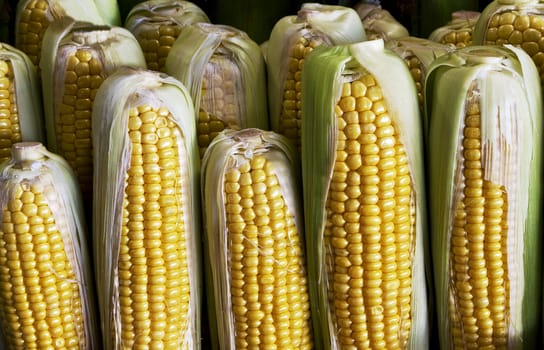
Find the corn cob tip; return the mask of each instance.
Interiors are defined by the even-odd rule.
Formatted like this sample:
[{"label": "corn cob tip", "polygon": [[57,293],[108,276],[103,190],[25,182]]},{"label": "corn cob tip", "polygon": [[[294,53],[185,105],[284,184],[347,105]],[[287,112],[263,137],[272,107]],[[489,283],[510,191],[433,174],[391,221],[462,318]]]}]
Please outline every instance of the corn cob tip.
[{"label": "corn cob tip", "polygon": [[18,163],[22,162],[33,161],[43,159],[43,150],[45,149],[42,143],[38,142],[19,142],[12,145],[12,157],[14,161]]}]

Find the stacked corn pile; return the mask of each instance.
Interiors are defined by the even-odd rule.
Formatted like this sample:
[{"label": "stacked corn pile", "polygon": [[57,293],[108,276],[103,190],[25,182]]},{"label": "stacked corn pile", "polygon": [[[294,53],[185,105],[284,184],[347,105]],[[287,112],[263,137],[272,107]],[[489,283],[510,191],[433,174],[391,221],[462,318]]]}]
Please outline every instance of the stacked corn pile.
[{"label": "stacked corn pile", "polygon": [[183,26],[201,22],[209,22],[209,19],[202,9],[191,2],[182,0],[149,0],[140,3],[133,7],[129,13],[124,26],[135,35],[144,53],[148,69],[159,71],[163,71],[166,59],[172,46],[179,35]]},{"label": "stacked corn pile", "polygon": [[225,130],[210,145],[203,160],[202,185],[205,231],[207,277],[209,316],[217,335],[213,343],[217,348],[232,349],[272,348],[313,349],[313,344],[310,317],[310,307],[306,271],[302,207],[298,183],[298,156],[288,140],[276,133],[254,129],[246,129],[241,131]]},{"label": "stacked corn pile", "polygon": [[42,96],[37,77],[36,69],[26,54],[10,45],[5,43],[0,45],[0,163],[11,157],[11,148],[13,144],[23,141],[34,141],[45,142],[45,135],[43,125]]},{"label": "stacked corn pile", "polygon": [[480,14],[479,12],[471,11],[457,11],[452,14],[452,19],[445,25],[435,29],[429,36],[429,40],[444,44],[451,45],[457,48],[461,48],[472,45],[472,41],[473,31]]},{"label": "stacked corn pile", "polygon": [[104,81],[97,94],[93,111],[93,144],[97,157],[94,170],[93,231],[97,277],[99,303],[105,349],[145,348],[181,349],[198,348],[200,341],[200,238],[199,163],[193,105],[188,92],[179,82],[156,72],[133,68],[124,68],[111,75]]},{"label": "stacked corn pile", "polygon": [[428,147],[430,176],[429,182],[432,249],[435,275],[439,332],[442,348],[464,349],[469,348],[537,348],[540,343],[541,267],[542,163],[542,104],[537,70],[529,56],[522,49],[474,46],[439,58],[430,67],[426,89],[426,97],[430,130]]},{"label": "stacked corn pile", "polygon": [[287,137],[300,150],[302,106],[301,96],[302,86],[302,71],[306,56],[319,45],[339,45],[367,40],[361,20],[358,15],[353,9],[341,6],[323,5],[312,3],[304,3],[296,15],[287,16],[280,19],[272,29],[266,48],[265,56],[267,61],[268,83],[268,95],[271,129]]},{"label": "stacked corn pile", "polygon": [[137,41],[129,31],[121,27],[111,26],[102,26],[84,22],[77,22],[69,18],[64,18],[51,23],[47,30],[44,37],[48,45],[42,50],[41,73],[48,148],[66,159],[76,174],[86,203],[90,203],[92,198],[93,155],[91,118],[95,96],[103,81],[119,67],[124,66],[145,67],[144,57]]},{"label": "stacked corn pile", "polygon": [[233,27],[206,23],[198,23],[184,28],[174,44],[166,61],[166,72],[184,84],[189,90],[195,105],[199,149],[201,158],[211,141],[225,128],[237,130],[247,128],[268,129],[268,123],[265,62],[260,47],[243,32]]},{"label": "stacked corn pile", "polygon": [[427,306],[426,274],[424,260],[426,253],[426,216],[421,122],[414,83],[404,61],[394,53],[384,49],[383,41],[376,40],[342,46],[317,48],[307,58],[303,71],[302,168],[310,289],[312,308],[313,321],[317,344],[325,349],[347,348],[360,349],[424,349],[429,347],[429,324]]},{"label": "stacked corn pile", "polygon": [[49,152],[39,143],[27,142],[14,144],[11,158],[0,167],[0,276],[0,321],[3,337],[0,341],[3,349],[43,349],[64,348],[95,349],[98,345],[98,331],[95,310],[90,259],[86,244],[87,237],[82,202],[75,178],[68,165],[63,159]]}]

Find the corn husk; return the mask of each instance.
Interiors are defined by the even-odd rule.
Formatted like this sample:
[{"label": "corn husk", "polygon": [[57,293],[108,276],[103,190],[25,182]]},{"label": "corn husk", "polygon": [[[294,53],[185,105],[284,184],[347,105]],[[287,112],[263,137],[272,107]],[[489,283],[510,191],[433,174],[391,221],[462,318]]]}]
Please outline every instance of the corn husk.
[{"label": "corn husk", "polygon": [[286,16],[277,21],[272,30],[266,48],[265,56],[267,64],[268,80],[268,95],[271,130],[278,132],[280,116],[282,111],[283,93],[289,66],[289,52],[298,39],[303,37],[309,40],[316,39],[322,42],[322,45],[339,45],[363,41],[367,39],[365,31],[360,18],[354,9],[342,6],[325,5],[314,3],[304,3],[296,15]]},{"label": "corn husk", "polygon": [[[225,130],[216,137],[206,152],[202,165],[202,183],[203,213],[205,232],[204,239],[207,274],[207,290],[209,317],[211,324],[214,348],[229,349],[236,349],[235,340],[238,332],[235,323],[231,290],[231,252],[229,244],[229,229],[227,223],[227,201],[225,197],[225,186],[226,172],[230,169],[236,169],[258,156],[263,157],[272,164],[281,189],[281,195],[296,224],[296,230],[293,234],[286,226],[285,231],[288,242],[284,244],[287,248],[297,250],[301,244],[304,253],[304,236],[301,196],[298,191],[300,184],[299,177],[299,160],[297,154],[288,140],[279,134],[254,128],[249,128],[240,131]],[[285,269],[299,269],[293,265],[283,266],[278,262],[274,264],[274,274],[282,275]],[[259,252],[261,260],[271,254],[276,257],[277,251],[264,251]],[[304,319],[304,326],[311,335],[310,319]],[[274,247],[282,246],[281,238],[274,238]],[[293,342],[285,345],[301,348],[309,344],[297,344]],[[303,265],[299,268],[306,274],[303,252],[301,258]],[[259,227],[259,236],[265,235],[265,230]],[[272,303],[280,302],[281,296],[277,296]],[[298,290],[302,293],[307,293],[307,288]],[[282,310],[275,309],[279,314]],[[296,239],[290,235],[297,235]],[[294,307],[301,306],[290,304]]]},{"label": "corn husk", "polygon": [[[20,141],[34,141],[44,143],[45,139],[41,90],[38,81],[36,69],[26,54],[12,46],[1,42],[0,47],[0,60],[11,64],[14,78],[14,85],[13,92],[15,96],[16,107],[6,107],[12,110],[16,110],[19,119],[18,124],[20,135]],[[13,136],[6,137],[7,135],[2,134],[1,140],[11,144],[13,140]],[[4,160],[10,156],[11,150],[6,149],[6,153],[0,155],[0,160]]]},{"label": "corn husk", "polygon": [[360,43],[331,47],[319,47],[307,57],[303,72],[302,98],[303,102],[302,133],[302,170],[307,251],[312,310],[315,334],[321,336],[320,343],[324,349],[340,349],[337,330],[328,297],[329,288],[328,284],[327,253],[332,247],[328,246],[324,238],[326,218],[326,198],[332,178],[338,140],[338,129],[335,112],[335,106],[341,94],[343,82],[355,80],[362,72],[369,71],[381,88],[389,113],[397,131],[396,137],[404,144],[409,166],[414,194],[415,225],[411,260],[412,289],[410,318],[412,323],[406,345],[408,349],[427,349],[429,345],[429,322],[427,281],[430,271],[426,273],[426,254],[426,214],[423,163],[423,142],[421,125],[414,82],[404,62],[394,53],[384,48],[383,40],[379,39]]},{"label": "corn husk", "polygon": [[94,187],[93,208],[93,235],[95,250],[95,263],[97,274],[97,283],[100,287],[98,294],[103,333],[112,335],[104,337],[104,349],[121,349],[121,321],[119,311],[119,287],[117,278],[121,225],[126,176],[131,152],[130,139],[128,135],[128,112],[130,108],[146,104],[156,108],[166,105],[171,115],[167,121],[174,124],[173,132],[178,135],[178,149],[181,175],[187,179],[180,184],[183,195],[183,220],[185,227],[185,236],[190,296],[185,329],[179,336],[178,349],[200,349],[200,297],[201,293],[200,234],[200,204],[199,189],[200,163],[196,142],[196,131],[193,106],[189,93],[179,81],[161,73],[135,68],[120,68],[106,79],[98,91],[93,110]]},{"label": "corn husk", "polygon": [[380,38],[387,42],[388,40],[406,37],[409,36],[409,32],[397,19],[392,16],[390,12],[382,7],[379,1],[370,1],[366,0],[360,2],[354,6],[362,21],[366,33],[369,40],[377,39]]},{"label": "corn husk", "polygon": [[[195,105],[195,119],[198,120],[201,112],[214,116],[223,122],[230,129],[257,128],[264,129],[268,128],[266,85],[266,70],[263,56],[259,46],[243,32],[230,26],[202,23],[198,23],[193,25],[184,27],[171,50],[166,62],[165,71],[180,81],[189,89]],[[234,103],[231,107],[235,111],[227,113],[224,106],[217,103],[214,94],[214,89],[222,90],[225,84],[214,83],[215,75],[233,86]],[[203,86],[204,78],[211,81],[208,86]],[[228,77],[227,73],[233,76]]]},{"label": "corn husk", "polygon": [[[457,11],[453,13],[450,21],[446,24],[433,30],[429,36],[429,40],[444,44],[448,44],[458,48],[460,48],[472,45],[472,36],[475,25],[479,17],[480,13],[476,11]],[[462,38],[462,40],[458,39]]]},{"label": "corn husk", "polygon": [[416,89],[420,108],[420,115],[423,116],[424,110],[424,97],[423,88],[427,69],[436,58],[452,50],[450,46],[445,45],[421,38],[411,36],[407,37],[394,39],[385,42],[385,47],[396,53],[405,61],[409,68],[412,76],[416,85]]},{"label": "corn husk", "polygon": [[[40,142],[22,142],[14,145],[12,149],[12,157],[0,165],[0,203],[2,207],[0,218],[3,217],[9,200],[15,197],[15,191],[27,190],[31,188],[42,193],[45,197],[54,221],[47,224],[48,238],[52,236],[54,232],[59,232],[64,252],[67,258],[66,269],[74,273],[70,284],[77,284],[81,305],[82,329],[75,329],[80,332],[79,340],[84,336],[84,342],[80,347],[87,349],[99,349],[99,341],[98,316],[95,311],[94,284],[90,253],[87,243],[89,237],[85,220],[81,196],[74,174],[64,159],[50,152]],[[62,282],[61,271],[56,271],[57,265],[50,265],[57,285]],[[53,301],[46,299],[42,301],[51,306],[51,313],[59,307],[57,298],[56,305],[53,297]],[[49,250],[40,257],[42,263],[51,264]],[[5,327],[10,321],[0,319],[5,336],[10,334],[9,328]],[[47,240],[46,244],[59,245],[58,241]],[[8,305],[7,301],[1,300],[2,305]],[[47,278],[52,276],[43,276],[40,272],[40,277]],[[38,346],[42,340],[38,338]],[[64,341],[61,336],[58,341]],[[26,306],[32,310],[33,306]],[[5,232],[0,232],[3,237]]]},{"label": "corn husk", "polygon": [[102,63],[104,78],[111,74],[118,68],[122,66],[128,66],[145,68],[145,61],[142,51],[133,35],[125,28],[113,26],[97,25],[86,22],[77,22],[69,18],[64,18],[51,24],[46,31],[44,38],[49,44],[44,48],[40,65],[41,70],[48,148],[57,153],[59,135],[56,135],[55,124],[59,117],[65,87],[67,56],[79,49],[87,49],[93,52],[93,56]]},{"label": "corn husk", "polygon": [[[521,50],[509,45],[505,47],[478,46],[468,47],[438,58],[429,69],[426,86],[427,122],[429,126],[429,141],[427,149],[429,164],[429,199],[431,234],[440,341],[443,349],[453,347],[452,322],[449,303],[452,299],[455,310],[460,307],[452,296],[452,260],[451,243],[455,209],[462,199],[463,187],[463,147],[460,143],[465,123],[465,111],[467,98],[480,100],[481,171],[484,182],[500,186],[507,199],[506,219],[508,223],[507,232],[501,232],[507,262],[505,274],[500,278],[508,285],[506,294],[507,312],[507,337],[505,347],[509,349],[534,349],[540,344],[541,286],[541,266],[542,166],[541,161],[542,139],[542,119],[541,92],[536,68],[528,56]],[[493,333],[493,340],[498,341],[500,336]],[[486,229],[484,238],[487,243],[488,233]],[[477,343],[477,339],[471,338],[471,342]],[[462,337],[461,342],[469,341]]]}]

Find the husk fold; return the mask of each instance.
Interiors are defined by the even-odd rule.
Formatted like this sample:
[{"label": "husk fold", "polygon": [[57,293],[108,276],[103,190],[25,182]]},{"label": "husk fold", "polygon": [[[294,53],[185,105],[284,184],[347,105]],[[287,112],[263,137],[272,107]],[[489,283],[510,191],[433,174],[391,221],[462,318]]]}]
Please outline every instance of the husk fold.
[{"label": "husk fold", "polygon": [[368,3],[368,1],[362,1],[357,4],[354,7],[361,19],[366,33],[369,40],[377,39],[380,38],[387,42],[388,40],[406,37],[409,36],[408,30],[398,21],[393,17],[389,11],[385,9],[379,3]]},{"label": "husk fold", "polygon": [[336,155],[338,128],[336,124],[335,105],[340,97],[342,83],[357,77],[359,72],[366,71],[370,72],[381,86],[389,112],[398,132],[397,136],[404,145],[408,160],[415,198],[415,234],[412,258],[412,283],[411,316],[412,323],[408,344],[408,349],[427,349],[429,345],[429,327],[427,278],[431,271],[426,272],[427,249],[425,193],[423,167],[423,146],[420,120],[414,82],[410,75],[404,62],[394,53],[385,49],[382,38],[360,43],[330,47],[321,46],[308,55],[302,74],[304,82],[302,90],[303,109],[302,126],[302,166],[303,192],[309,276],[313,321],[317,343],[324,349],[340,349],[327,295],[328,289],[326,250],[324,235],[326,216],[326,199],[330,184]]},{"label": "husk fold", "polygon": [[441,348],[448,349],[452,343],[451,326],[449,311],[451,281],[451,239],[455,201],[463,190],[461,183],[462,147],[460,141],[463,131],[466,100],[472,84],[477,83],[478,89],[475,93],[480,100],[482,165],[483,179],[503,186],[508,199],[507,264],[508,274],[502,278],[509,281],[510,289],[509,293],[508,349],[535,349],[540,343],[541,286],[542,220],[542,165],[541,161],[542,141],[542,121],[541,90],[536,68],[528,55],[521,49],[508,45],[503,47],[477,46],[464,48],[438,58],[430,67],[425,88],[426,92],[428,138],[430,226],[438,317],[438,326]]},{"label": "husk fold", "polygon": [[94,193],[93,202],[93,235],[95,251],[96,280],[100,288],[98,293],[102,327],[105,336],[103,345],[107,349],[121,349],[120,332],[119,297],[117,278],[123,197],[125,190],[125,181],[131,153],[130,139],[128,133],[128,112],[130,108],[146,104],[156,108],[165,105],[171,114],[169,121],[173,122],[181,137],[178,141],[179,163],[185,176],[182,183],[183,207],[187,261],[189,270],[190,296],[186,331],[180,335],[179,344],[180,348],[200,349],[200,340],[201,295],[200,232],[200,198],[199,194],[200,172],[200,162],[196,140],[193,103],[187,90],[179,81],[162,73],[136,68],[122,67],[105,80],[97,93],[93,114]]}]

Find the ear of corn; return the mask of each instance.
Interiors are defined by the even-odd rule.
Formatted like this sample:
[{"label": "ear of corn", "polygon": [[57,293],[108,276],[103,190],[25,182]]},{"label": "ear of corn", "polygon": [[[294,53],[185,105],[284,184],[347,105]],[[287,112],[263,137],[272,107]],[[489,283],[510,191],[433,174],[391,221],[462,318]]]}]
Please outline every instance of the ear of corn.
[{"label": "ear of corn", "polygon": [[297,15],[287,16],[280,19],[272,29],[266,48],[266,56],[268,76],[268,94],[271,129],[287,137],[300,151],[301,109],[301,74],[306,55],[319,45],[339,45],[366,40],[366,35],[360,18],[355,10],[343,6],[323,5],[315,3],[304,3]]},{"label": "ear of corn", "polygon": [[202,165],[202,186],[205,230],[206,264],[209,268],[208,285],[210,314],[209,319],[217,322],[217,340],[214,347],[225,349],[246,349],[250,348],[271,349],[313,349],[305,257],[302,207],[298,190],[298,157],[287,139],[272,132],[255,129],[246,129],[241,131],[226,130],[217,136],[208,149]]},{"label": "ear of corn", "polygon": [[201,158],[209,144],[217,134],[225,128],[240,129],[253,127],[263,129],[268,129],[265,62],[260,47],[243,32],[230,26],[199,23],[185,27],[172,48],[166,62],[166,72],[181,81],[190,91],[195,105],[198,137]]},{"label": "ear of corn", "polygon": [[381,5],[366,1],[362,1],[354,6],[362,21],[368,40],[372,40],[380,38],[387,42],[388,40],[410,36],[408,30],[398,21],[393,17],[389,11],[383,9]]},{"label": "ear of corn", "polygon": [[7,44],[0,44],[0,163],[11,156],[11,146],[15,143],[23,141],[32,141],[45,142],[45,136],[43,130],[43,120],[41,90],[37,78],[36,69],[26,54],[19,50]]},{"label": "ear of corn", "polygon": [[197,147],[193,105],[189,93],[179,81],[159,73],[133,68],[120,68],[106,79],[97,93],[93,114],[94,181],[93,232],[97,284],[101,286],[98,294],[105,349],[149,348],[158,349],[200,349],[200,204],[199,200],[200,166]]},{"label": "ear of corn", "polygon": [[542,166],[541,162],[542,142],[542,118],[541,93],[536,69],[529,56],[509,44],[507,48],[475,46],[438,58],[430,68],[426,89],[430,130],[429,146],[431,236],[437,300],[438,323],[442,348],[490,348],[535,349],[540,345],[541,287],[541,264]]},{"label": "ear of corn", "polygon": [[163,70],[167,56],[172,46],[179,35],[183,26],[201,22],[209,22],[209,19],[201,8],[189,1],[177,0],[149,0],[136,5],[129,13],[126,20],[125,27],[134,34],[141,46],[145,56],[148,69],[159,71]]},{"label": "ear of corn", "polygon": [[94,301],[90,258],[86,244],[87,237],[81,199],[75,178],[66,162],[61,158],[47,151],[39,142],[15,143],[11,159],[0,166],[0,224],[0,324],[3,330],[5,349],[97,348],[98,332]]},{"label": "ear of corn", "polygon": [[424,97],[423,88],[427,70],[431,63],[438,57],[452,50],[450,46],[434,42],[426,39],[411,36],[402,38],[388,40],[385,44],[386,47],[399,55],[405,62],[409,69],[411,75],[415,82],[420,110],[420,115],[423,116],[424,110]]},{"label": "ear of corn", "polygon": [[134,36],[127,30],[120,27],[100,26],[88,23],[74,21],[68,17],[50,24],[44,38],[48,44],[43,52],[41,61],[43,94],[44,101],[48,148],[66,159],[75,172],[81,187],[85,200],[90,203],[92,196],[92,184],[93,164],[92,159],[91,120],[93,103],[98,89],[106,77],[122,66],[145,67],[144,56]]},{"label": "ear of corn", "polygon": [[429,40],[445,44],[451,45],[457,48],[461,48],[472,45],[472,34],[476,23],[479,17],[480,13],[475,11],[457,11],[452,14],[452,19],[448,23],[433,30],[429,36]]},{"label": "ear of corn", "polygon": [[17,3],[15,23],[15,47],[26,53],[34,64],[38,67],[40,61],[43,37],[47,28],[51,22],[66,16],[71,17],[76,20],[99,24],[106,24],[105,20],[102,18],[98,9],[92,0],[82,0],[78,1],[66,0],[22,0]]},{"label": "ear of corn", "polygon": [[426,349],[429,345],[429,327],[425,263],[426,253],[426,224],[422,137],[415,86],[406,65],[396,54],[384,49],[382,39],[349,45],[318,48],[308,56],[303,71],[302,165],[308,264],[312,311],[315,333],[324,349],[356,348],[361,349],[392,348]]},{"label": "ear of corn", "polygon": [[523,49],[533,60],[538,69],[542,83],[544,75],[544,49],[542,49],[541,38],[544,34],[544,6],[540,1],[532,0],[512,0],[508,1],[502,0],[496,0],[491,2],[485,7],[476,24],[473,35],[473,43],[479,45],[499,45],[510,44]]}]

